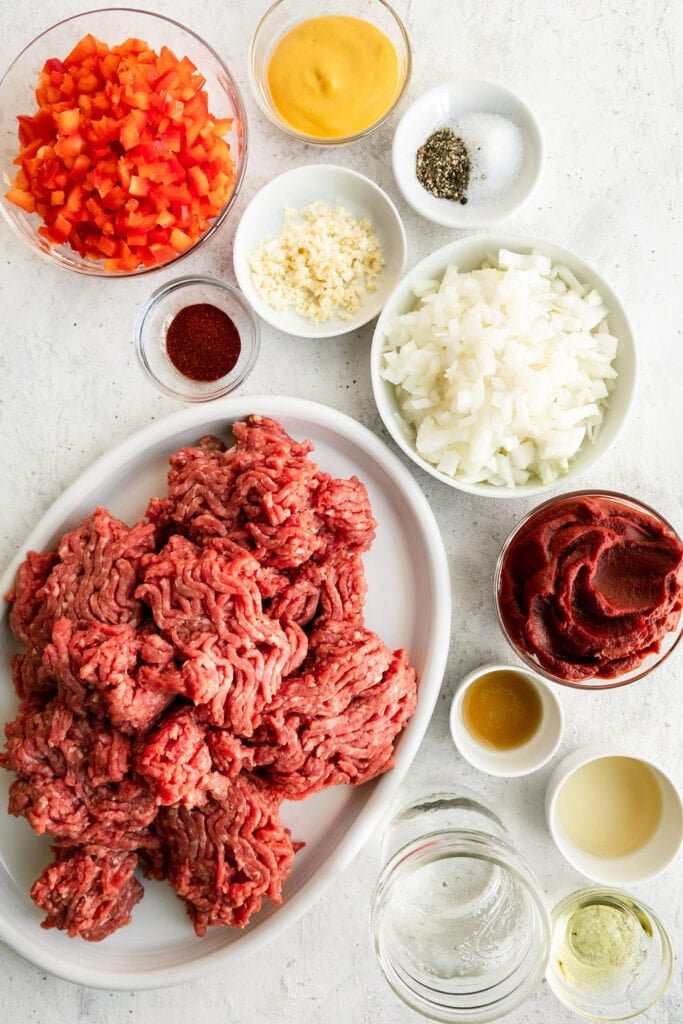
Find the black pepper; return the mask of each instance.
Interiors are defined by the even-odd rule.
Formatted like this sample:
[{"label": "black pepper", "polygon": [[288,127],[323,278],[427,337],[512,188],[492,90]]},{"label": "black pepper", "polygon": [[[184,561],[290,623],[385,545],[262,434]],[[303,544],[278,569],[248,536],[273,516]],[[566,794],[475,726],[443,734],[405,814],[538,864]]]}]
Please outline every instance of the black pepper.
[{"label": "black pepper", "polygon": [[463,205],[467,203],[466,193],[469,182],[471,165],[468,151],[463,141],[451,128],[446,127],[436,130],[416,152],[416,175],[421,185],[434,196],[459,202]]}]

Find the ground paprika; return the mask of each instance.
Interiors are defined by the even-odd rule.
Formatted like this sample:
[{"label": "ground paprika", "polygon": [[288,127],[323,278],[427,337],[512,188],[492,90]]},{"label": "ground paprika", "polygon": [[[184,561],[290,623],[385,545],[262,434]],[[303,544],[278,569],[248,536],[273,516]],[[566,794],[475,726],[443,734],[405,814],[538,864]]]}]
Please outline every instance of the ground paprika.
[{"label": "ground paprika", "polygon": [[166,349],[170,361],[181,374],[192,380],[206,382],[214,381],[227,375],[235,366],[239,358],[241,347],[239,332],[230,317],[221,309],[209,303],[199,303],[185,306],[175,315],[168,328],[166,336]]}]

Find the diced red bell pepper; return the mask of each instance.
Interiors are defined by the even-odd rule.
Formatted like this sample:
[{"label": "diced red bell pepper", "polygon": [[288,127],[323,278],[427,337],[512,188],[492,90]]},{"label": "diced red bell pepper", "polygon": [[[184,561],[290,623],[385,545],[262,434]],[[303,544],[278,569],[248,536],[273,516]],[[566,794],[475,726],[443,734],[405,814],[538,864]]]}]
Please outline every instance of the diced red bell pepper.
[{"label": "diced red bell pepper", "polygon": [[103,260],[106,270],[119,273],[165,261],[191,247],[226,203],[235,185],[234,161],[223,135],[237,126],[232,118],[214,119],[209,112],[203,77],[186,56],[180,60],[165,46],[157,54],[142,40],[132,38],[111,49],[90,34],[81,39],[64,61],[50,57],[39,76],[36,94],[38,108],[33,115],[18,115],[19,153],[14,161],[19,169],[6,197],[21,208],[43,218],[40,234],[54,244],[68,243],[81,255]]}]

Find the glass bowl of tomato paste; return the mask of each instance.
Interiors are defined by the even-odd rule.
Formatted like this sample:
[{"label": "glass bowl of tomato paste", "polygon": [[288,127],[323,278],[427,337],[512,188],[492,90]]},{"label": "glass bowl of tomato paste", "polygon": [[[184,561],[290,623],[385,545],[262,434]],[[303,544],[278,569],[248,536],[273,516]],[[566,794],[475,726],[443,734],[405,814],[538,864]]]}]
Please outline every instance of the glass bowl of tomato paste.
[{"label": "glass bowl of tomato paste", "polygon": [[221,397],[236,389],[247,377],[255,364],[260,348],[260,330],[258,321],[243,295],[227,283],[207,276],[195,275],[170,281],[155,291],[140,310],[135,329],[135,346],[139,363],[148,380],[163,393],[183,402],[201,402]]},{"label": "glass bowl of tomato paste", "polygon": [[528,667],[554,682],[581,689],[605,689],[625,685],[645,676],[667,658],[679,642],[683,625],[683,541],[676,531],[658,512],[638,500],[617,492],[588,490],[562,494],[536,507],[517,524],[500,551],[495,576],[495,598],[500,626],[511,647]]},{"label": "glass bowl of tomato paste", "polygon": [[16,235],[36,253],[69,270],[102,277],[134,275],[166,267],[185,256],[212,235],[226,217],[242,184],[247,158],[246,118],[240,92],[224,61],[197,34],[172,19],[143,11],[104,9],[69,17],[44,31],[20,53],[0,80],[0,161],[3,181],[0,209]]}]

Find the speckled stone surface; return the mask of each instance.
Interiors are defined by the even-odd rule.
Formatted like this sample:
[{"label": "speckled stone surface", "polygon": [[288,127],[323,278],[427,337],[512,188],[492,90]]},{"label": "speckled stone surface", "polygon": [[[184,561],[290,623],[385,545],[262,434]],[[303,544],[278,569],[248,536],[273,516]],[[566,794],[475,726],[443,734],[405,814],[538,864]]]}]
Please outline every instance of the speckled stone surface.
[{"label": "speckled stone surface", "polygon": [[[398,0],[414,47],[414,72],[408,100],[448,77],[494,78],[518,91],[534,108],[545,134],[548,158],[540,188],[505,229],[554,240],[575,250],[601,270],[626,302],[638,340],[640,366],[637,399],[627,427],[607,457],[581,483],[625,491],[653,505],[682,529],[682,494],[681,169],[683,165],[683,6],[671,0],[525,0],[459,0]],[[148,386],[134,360],[132,328],[138,309],[152,288],[176,275],[170,271],[132,282],[83,279],[52,267],[24,250],[4,222],[0,226],[0,427],[3,455],[0,471],[0,564],[6,565],[43,511],[92,461],[132,431],[180,407]],[[262,951],[196,983],[139,994],[88,990],[46,975],[0,945],[0,1018],[18,1024],[186,1023],[408,1024],[419,1019],[392,995],[375,964],[368,927],[368,903],[379,860],[375,840],[299,923]],[[448,705],[460,677],[484,661],[510,658],[494,617],[491,578],[500,543],[533,501],[488,502],[452,491],[412,467],[436,514],[447,547],[454,599],[452,650],[437,710],[410,774],[411,784],[427,783],[437,774],[471,785],[500,812],[553,902],[585,881],[561,859],[543,825],[543,791],[552,766],[521,780],[500,780],[481,775],[462,761],[452,747],[447,728]],[[426,223],[403,204],[391,174],[390,149],[396,118],[361,145],[323,152],[288,140],[259,114],[249,93],[246,70],[249,39],[266,2],[138,0],[136,5],[173,16],[210,40],[228,61],[244,91],[252,130],[247,178],[232,215],[213,239],[182,265],[182,272],[200,271],[233,279],[230,244],[239,215],[258,188],[280,170],[330,159],[369,174],[394,198],[405,221],[411,265],[458,234]],[[559,756],[589,741],[616,740],[653,757],[681,783],[683,651],[679,651],[648,679],[620,691],[591,693],[561,692],[568,728]],[[265,327],[260,361],[241,392],[310,396],[350,414],[383,436],[367,376],[372,326],[338,340],[315,342],[284,337]],[[86,6],[73,0],[0,0],[0,68],[46,26]],[[679,954],[683,948],[683,875],[680,856],[659,878],[633,889],[662,916]],[[505,1019],[512,1024],[566,1024],[575,1019],[542,984],[529,1002]],[[683,1022],[682,986],[679,963],[666,997],[642,1018],[654,1024]]]}]

